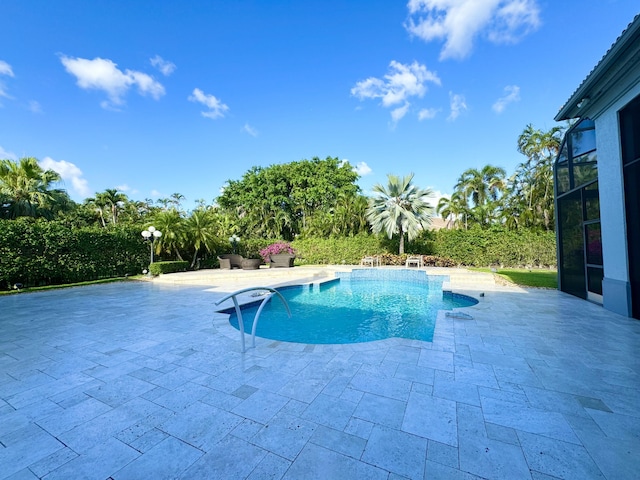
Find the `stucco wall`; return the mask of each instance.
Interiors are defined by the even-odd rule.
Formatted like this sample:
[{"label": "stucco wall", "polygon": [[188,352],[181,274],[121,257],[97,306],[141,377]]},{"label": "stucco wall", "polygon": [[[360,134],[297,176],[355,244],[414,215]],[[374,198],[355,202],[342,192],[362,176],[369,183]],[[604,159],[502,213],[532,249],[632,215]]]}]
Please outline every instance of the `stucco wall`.
[{"label": "stucco wall", "polygon": [[[598,166],[604,270],[603,295],[604,307],[625,315],[630,315],[630,297],[625,211],[619,123],[618,114],[621,109],[640,94],[640,83],[623,94],[613,89],[608,92],[607,99],[610,103],[598,115],[593,117],[596,127],[596,138]],[[640,75],[640,67],[637,74]]]}]

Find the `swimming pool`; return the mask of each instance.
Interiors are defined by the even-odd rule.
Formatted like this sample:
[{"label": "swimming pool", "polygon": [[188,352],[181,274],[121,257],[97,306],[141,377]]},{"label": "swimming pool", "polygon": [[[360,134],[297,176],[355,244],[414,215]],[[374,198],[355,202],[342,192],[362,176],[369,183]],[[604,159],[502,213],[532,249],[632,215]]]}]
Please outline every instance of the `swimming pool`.
[{"label": "swimming pool", "polygon": [[[424,271],[403,270],[361,269],[345,273],[336,273],[337,278],[324,283],[278,288],[289,304],[292,314],[290,319],[283,304],[275,299],[267,303],[261,314],[256,333],[260,337],[284,341],[315,344],[339,344],[365,342],[394,337],[431,341],[438,311],[474,305],[478,301],[470,297],[443,291],[442,285],[447,276],[427,276]],[[251,331],[253,321],[261,299],[256,303],[243,306],[242,311],[246,332]],[[238,322],[234,309],[226,309],[231,325],[238,329]]]}]

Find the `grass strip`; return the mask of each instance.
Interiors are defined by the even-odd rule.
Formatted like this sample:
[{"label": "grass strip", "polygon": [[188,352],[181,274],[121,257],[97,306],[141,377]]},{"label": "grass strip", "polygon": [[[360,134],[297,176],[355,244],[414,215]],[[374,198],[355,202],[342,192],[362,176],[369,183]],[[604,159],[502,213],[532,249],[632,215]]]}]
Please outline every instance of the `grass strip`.
[{"label": "grass strip", "polygon": [[527,287],[557,289],[557,270],[535,269],[499,269],[495,272],[488,268],[472,268],[471,270],[489,273],[493,273],[517,285]]}]

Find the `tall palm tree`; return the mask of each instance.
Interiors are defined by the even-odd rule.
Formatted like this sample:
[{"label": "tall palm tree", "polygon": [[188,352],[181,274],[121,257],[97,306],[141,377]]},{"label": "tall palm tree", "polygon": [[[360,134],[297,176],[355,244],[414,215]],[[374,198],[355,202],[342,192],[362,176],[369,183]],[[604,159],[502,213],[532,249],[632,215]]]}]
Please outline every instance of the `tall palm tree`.
[{"label": "tall palm tree", "polygon": [[522,206],[523,211],[528,212],[522,217],[532,219],[526,223],[532,226],[541,226],[548,230],[553,228],[554,222],[553,187],[553,162],[559,151],[561,144],[564,129],[556,126],[545,132],[539,129],[535,129],[532,124],[528,124],[518,138],[517,144],[518,151],[527,157],[527,160],[518,166],[513,180],[512,190],[517,191],[524,196],[525,202]]},{"label": "tall palm tree", "polygon": [[496,200],[505,187],[505,179],[506,173],[503,168],[490,165],[486,165],[480,170],[472,168],[464,171],[458,180],[455,189],[471,199],[474,206],[483,205],[490,200]]},{"label": "tall palm tree", "polygon": [[406,232],[410,241],[417,236],[421,230],[430,224],[433,210],[427,200],[434,195],[431,189],[420,189],[411,183],[415,174],[412,173],[402,178],[395,175],[389,174],[387,187],[377,183],[372,189],[379,195],[371,199],[367,211],[367,218],[371,225],[374,233],[385,232],[390,239],[394,234],[399,234],[399,254],[404,254],[404,237]]},{"label": "tall palm tree", "polygon": [[100,202],[106,206],[110,214],[112,224],[117,224],[119,210],[126,201],[128,201],[126,194],[120,192],[116,189],[107,189],[103,192],[96,194],[96,199],[100,198]]},{"label": "tall palm tree", "polygon": [[461,192],[454,192],[450,198],[444,197],[440,198],[436,208],[436,210],[446,222],[448,228],[453,228],[463,225],[467,230],[469,210],[466,198]]},{"label": "tall palm tree", "polygon": [[65,191],[53,186],[62,180],[60,175],[53,170],[44,170],[33,157],[25,157],[16,162],[6,159],[0,161],[0,198],[4,198],[0,206],[0,215],[12,219],[22,216],[42,217],[51,218],[57,210],[61,209],[71,201]]},{"label": "tall palm tree", "polygon": [[490,165],[486,165],[480,170],[474,168],[468,169],[462,173],[455,187],[456,191],[466,198],[471,200],[475,211],[475,216],[481,225],[486,225],[494,215],[486,206],[491,202],[496,202],[503,193],[506,187],[505,177],[506,173],[503,168]]},{"label": "tall palm tree", "polygon": [[98,215],[102,227],[106,227],[106,222],[104,216],[104,212],[107,206],[105,202],[101,198],[96,195],[96,197],[87,198],[84,203],[94,212]]},{"label": "tall palm tree", "polygon": [[553,158],[557,155],[562,141],[563,127],[552,127],[549,131],[545,132],[539,129],[535,129],[532,124],[528,124],[518,138],[518,151],[527,157],[531,161],[537,162],[542,159]]}]

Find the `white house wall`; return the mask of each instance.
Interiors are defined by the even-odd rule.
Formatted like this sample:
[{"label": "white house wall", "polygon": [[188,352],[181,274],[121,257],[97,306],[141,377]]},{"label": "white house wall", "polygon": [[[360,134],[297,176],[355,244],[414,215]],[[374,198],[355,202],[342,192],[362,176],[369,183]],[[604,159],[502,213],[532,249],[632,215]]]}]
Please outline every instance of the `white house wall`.
[{"label": "white house wall", "polygon": [[[608,309],[627,316],[631,316],[630,292],[624,195],[624,188],[619,121],[618,112],[640,94],[640,83],[620,96],[620,91],[613,90],[607,93],[608,100],[613,102],[595,118],[597,155],[602,237],[604,271],[603,288],[603,306]],[[639,67],[636,78],[640,78],[640,69]]]}]

